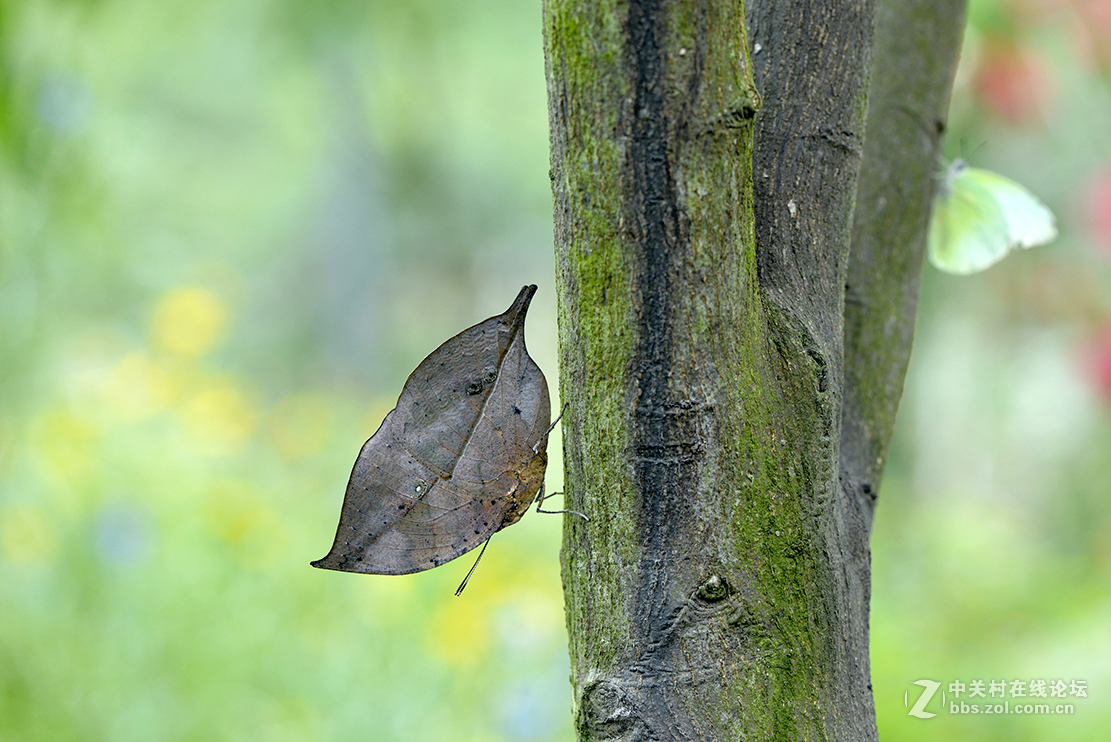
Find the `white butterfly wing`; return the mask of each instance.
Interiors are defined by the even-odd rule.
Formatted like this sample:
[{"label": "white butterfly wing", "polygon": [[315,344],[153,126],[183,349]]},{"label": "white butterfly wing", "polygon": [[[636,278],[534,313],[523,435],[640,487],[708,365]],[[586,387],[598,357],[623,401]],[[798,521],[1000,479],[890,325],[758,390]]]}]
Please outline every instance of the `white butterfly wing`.
[{"label": "white butterfly wing", "polygon": [[959,159],[949,167],[934,202],[928,235],[928,255],[933,266],[950,273],[966,274],[982,271],[1002,259],[1011,250],[1045,244],[1057,236],[1054,214],[1023,186],[993,172],[969,167]]},{"label": "white butterfly wing", "polygon": [[988,190],[975,183],[969,184],[962,181],[963,170],[951,171],[934,200],[928,234],[928,256],[931,263],[940,270],[950,273],[963,275],[981,271],[1002,259],[1008,253],[1010,240],[1004,213]]},{"label": "white butterfly wing", "polygon": [[1045,244],[1056,238],[1057,234],[1054,215],[1043,203],[1024,187],[1009,179],[990,171],[967,167],[957,176],[966,183],[973,184],[989,191],[1002,212],[1008,228],[1011,249],[1028,248]]}]

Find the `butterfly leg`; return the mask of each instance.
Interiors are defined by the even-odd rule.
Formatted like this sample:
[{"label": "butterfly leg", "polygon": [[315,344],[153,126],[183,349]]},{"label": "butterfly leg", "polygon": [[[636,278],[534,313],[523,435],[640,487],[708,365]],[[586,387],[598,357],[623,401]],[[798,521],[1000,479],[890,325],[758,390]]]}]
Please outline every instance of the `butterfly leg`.
[{"label": "butterfly leg", "polygon": [[[559,422],[570,403],[564,403],[559,414],[552,422],[542,438],[540,440],[545,440],[554,428]],[[538,453],[538,448],[540,444],[540,441],[536,442],[533,447],[534,454]]]},{"label": "butterfly leg", "polygon": [[[544,485],[542,484],[537,503],[537,512],[548,514],[571,514],[579,516],[589,523],[590,519],[583,513],[573,510],[568,509],[554,510],[543,510],[541,506],[545,498],[545,494]],[[564,494],[561,492],[551,494],[547,497],[554,497]]]}]

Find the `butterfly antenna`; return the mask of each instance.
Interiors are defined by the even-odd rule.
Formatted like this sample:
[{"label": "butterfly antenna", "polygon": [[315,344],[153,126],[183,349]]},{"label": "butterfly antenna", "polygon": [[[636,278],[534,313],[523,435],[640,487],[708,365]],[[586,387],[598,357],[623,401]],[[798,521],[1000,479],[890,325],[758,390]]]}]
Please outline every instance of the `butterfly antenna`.
[{"label": "butterfly antenna", "polygon": [[[542,486],[540,495],[537,504],[537,512],[547,514],[571,514],[576,515],[584,519],[584,521],[589,522],[589,517],[578,511],[568,509],[556,510],[545,510],[541,508],[542,503],[545,498],[545,495]],[[563,495],[563,492],[557,492],[547,496],[552,497]]]},{"label": "butterfly antenna", "polygon": [[491,536],[486,539],[475,562],[455,592],[455,596],[460,596],[470,579],[482,557],[492,537],[492,533]]}]

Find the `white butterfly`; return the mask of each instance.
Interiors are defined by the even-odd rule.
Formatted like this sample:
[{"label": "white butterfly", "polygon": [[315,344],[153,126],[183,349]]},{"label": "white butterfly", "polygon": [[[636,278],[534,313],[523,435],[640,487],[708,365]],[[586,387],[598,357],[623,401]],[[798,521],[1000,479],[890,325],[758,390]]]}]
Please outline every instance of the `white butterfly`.
[{"label": "white butterfly", "polygon": [[1054,215],[1043,203],[1020,184],[990,171],[969,167],[965,161],[957,159],[946,169],[934,200],[928,235],[928,258],[936,268],[949,273],[968,274],[984,270],[1000,260],[1011,250],[1034,247],[1052,241],[1057,235]]}]

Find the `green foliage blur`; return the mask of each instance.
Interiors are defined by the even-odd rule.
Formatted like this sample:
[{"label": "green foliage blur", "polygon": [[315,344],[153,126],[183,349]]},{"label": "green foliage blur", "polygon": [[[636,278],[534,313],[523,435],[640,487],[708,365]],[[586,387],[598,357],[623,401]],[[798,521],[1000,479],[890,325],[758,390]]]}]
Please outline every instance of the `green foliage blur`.
[{"label": "green foliage blur", "polygon": [[[527,329],[530,350],[557,391],[548,142],[539,4],[494,0],[221,0],[0,0],[0,740],[572,740],[559,575],[559,517],[531,515],[496,537],[462,598],[452,596],[471,559],[409,577],[368,577],[312,570],[330,545],[348,472],[361,445],[392,406],[409,371],[450,334],[506,308],[523,283],[540,284]],[[957,279],[926,268],[917,344],[875,527],[872,666],[882,739],[1088,740],[1111,724],[1111,228],[1111,8],[1110,0],[976,1],[954,101],[949,150],[1025,184],[1056,210],[1063,236],[1051,246],[1012,256],[982,275]],[[903,698],[912,681],[1085,679],[1090,690],[1071,716],[908,718]],[[550,442],[549,492],[561,489],[558,429]]]}]

